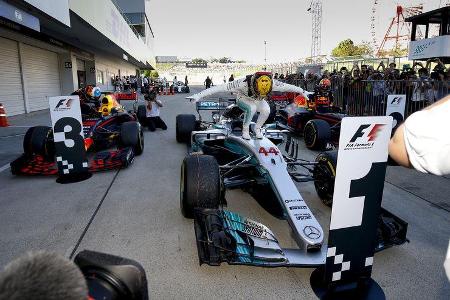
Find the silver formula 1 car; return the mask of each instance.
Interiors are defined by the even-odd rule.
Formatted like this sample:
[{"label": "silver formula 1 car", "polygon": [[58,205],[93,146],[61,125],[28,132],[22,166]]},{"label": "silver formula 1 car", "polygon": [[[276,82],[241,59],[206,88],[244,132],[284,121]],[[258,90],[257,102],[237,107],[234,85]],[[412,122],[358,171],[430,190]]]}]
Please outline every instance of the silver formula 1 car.
[{"label": "silver formula 1 car", "polygon": [[[203,101],[195,103],[198,115],[186,114],[178,115],[176,119],[176,138],[178,142],[188,144],[189,154],[183,161],[181,168],[180,191],[180,204],[183,217],[194,218],[195,231],[200,264],[218,265],[222,262],[237,264],[273,267],[283,266],[296,267],[315,267],[325,264],[326,250],[323,230],[299,192],[294,182],[314,181],[317,192],[326,205],[330,205],[334,187],[334,178],[338,152],[326,152],[319,154],[315,162],[298,159],[298,146],[284,131],[276,130],[274,126],[266,125],[263,139],[244,140],[241,136],[243,111],[230,101]],[[297,249],[285,249],[281,247],[274,233],[265,225],[235,213],[222,209],[226,204],[225,189],[239,188],[249,193],[269,212],[277,218],[285,219],[291,228],[298,247]],[[383,209],[380,221],[376,250],[380,250],[406,241],[407,223]],[[201,111],[212,111],[212,122],[202,120]],[[285,141],[286,147],[283,153],[277,146]]]}]

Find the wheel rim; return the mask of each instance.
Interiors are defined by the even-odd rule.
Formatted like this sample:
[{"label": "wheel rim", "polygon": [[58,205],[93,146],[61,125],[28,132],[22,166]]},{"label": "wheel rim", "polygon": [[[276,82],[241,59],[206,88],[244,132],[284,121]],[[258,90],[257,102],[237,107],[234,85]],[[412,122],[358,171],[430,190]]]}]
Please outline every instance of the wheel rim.
[{"label": "wheel rim", "polygon": [[327,166],[320,164],[319,163],[316,167],[314,174],[315,179],[314,183],[318,193],[319,194],[325,195],[330,193],[331,189],[331,187],[330,183],[333,176],[331,172]]},{"label": "wheel rim", "polygon": [[308,124],[305,126],[304,135],[304,140],[307,147],[310,147],[314,145],[316,138],[315,130],[312,124]]}]

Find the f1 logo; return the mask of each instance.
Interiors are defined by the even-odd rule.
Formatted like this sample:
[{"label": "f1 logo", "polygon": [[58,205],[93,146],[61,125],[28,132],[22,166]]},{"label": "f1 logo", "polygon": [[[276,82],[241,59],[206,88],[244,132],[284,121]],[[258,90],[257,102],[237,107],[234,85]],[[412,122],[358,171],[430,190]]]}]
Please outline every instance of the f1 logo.
[{"label": "f1 logo", "polygon": [[67,99],[63,99],[59,100],[59,101],[54,110],[56,111],[60,109],[69,109],[71,106],[73,99],[69,99],[71,98]]},{"label": "f1 logo", "polygon": [[[350,143],[354,143],[357,139],[362,137],[365,135],[366,131],[367,128],[371,126],[371,124],[362,124],[353,136],[351,140],[350,139]],[[371,142],[376,140],[378,133],[382,128],[385,125],[383,124],[375,124],[374,126],[367,136],[368,136],[368,141]]]},{"label": "f1 logo", "polygon": [[357,138],[363,137],[365,133],[365,128],[366,130],[369,126],[370,128],[370,124],[364,124],[359,127],[359,128],[353,136],[349,143],[351,143],[355,142]]}]

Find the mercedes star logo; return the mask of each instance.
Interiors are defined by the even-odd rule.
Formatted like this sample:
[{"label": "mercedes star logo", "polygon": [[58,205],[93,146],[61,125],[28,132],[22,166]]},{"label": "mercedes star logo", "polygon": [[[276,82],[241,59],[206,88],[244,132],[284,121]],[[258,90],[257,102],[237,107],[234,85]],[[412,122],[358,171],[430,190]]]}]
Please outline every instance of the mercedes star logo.
[{"label": "mercedes star logo", "polygon": [[313,239],[317,239],[321,237],[321,233],[320,230],[313,226],[305,226],[303,230],[304,234],[309,238]]}]

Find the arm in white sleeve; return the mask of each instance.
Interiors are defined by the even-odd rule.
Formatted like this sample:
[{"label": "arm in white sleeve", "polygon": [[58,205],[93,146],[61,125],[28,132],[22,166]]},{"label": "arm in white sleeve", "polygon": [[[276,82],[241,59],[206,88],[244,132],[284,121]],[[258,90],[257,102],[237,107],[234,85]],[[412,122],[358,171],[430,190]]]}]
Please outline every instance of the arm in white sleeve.
[{"label": "arm in white sleeve", "polygon": [[301,88],[293,85],[284,83],[277,80],[273,80],[273,86],[272,90],[274,91],[285,92],[293,92],[301,94],[305,97],[307,98],[308,96],[308,92],[307,92]]},{"label": "arm in white sleeve", "polygon": [[244,82],[245,78],[243,78],[228,83],[212,87],[201,92],[190,96],[186,98],[193,99],[196,101],[198,101],[203,98],[210,96],[217,93],[231,91],[229,92],[244,91],[247,87],[247,82]]},{"label": "arm in white sleeve", "polygon": [[413,167],[419,171],[427,173],[431,173],[437,175],[443,175],[450,174],[450,137],[447,130],[450,126],[450,100],[441,104],[415,113],[406,119],[404,126],[404,137],[405,145],[409,159]]}]

